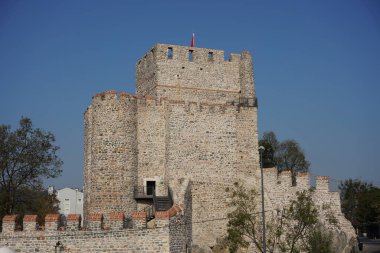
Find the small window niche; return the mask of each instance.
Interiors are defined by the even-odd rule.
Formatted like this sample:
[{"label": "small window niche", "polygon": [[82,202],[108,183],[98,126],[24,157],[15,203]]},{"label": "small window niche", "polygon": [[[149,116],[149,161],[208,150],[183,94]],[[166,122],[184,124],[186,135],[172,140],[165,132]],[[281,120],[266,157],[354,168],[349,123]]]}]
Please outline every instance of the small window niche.
[{"label": "small window niche", "polygon": [[214,60],[213,56],[213,52],[208,52],[208,61],[213,61]]},{"label": "small window niche", "polygon": [[167,53],[168,60],[169,59],[173,59],[173,48],[171,47],[169,47]]},{"label": "small window niche", "polygon": [[146,184],[146,195],[150,196],[154,194],[156,186],[156,181],[147,181]]},{"label": "small window niche", "polygon": [[189,62],[193,62],[193,50],[189,50],[188,54],[188,58]]}]

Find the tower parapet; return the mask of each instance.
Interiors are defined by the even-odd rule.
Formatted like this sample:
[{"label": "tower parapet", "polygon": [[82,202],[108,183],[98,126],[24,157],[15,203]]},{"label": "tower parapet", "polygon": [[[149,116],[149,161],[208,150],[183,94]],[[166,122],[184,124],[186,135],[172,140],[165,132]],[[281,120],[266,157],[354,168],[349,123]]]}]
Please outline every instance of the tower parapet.
[{"label": "tower parapet", "polygon": [[137,95],[145,96],[149,95],[181,100],[211,102],[228,102],[236,100],[242,97],[247,98],[254,98],[254,85],[251,54],[245,50],[242,54],[230,54],[229,59],[225,60],[223,50],[200,48],[163,44],[157,44],[139,60],[136,66],[136,85]]}]

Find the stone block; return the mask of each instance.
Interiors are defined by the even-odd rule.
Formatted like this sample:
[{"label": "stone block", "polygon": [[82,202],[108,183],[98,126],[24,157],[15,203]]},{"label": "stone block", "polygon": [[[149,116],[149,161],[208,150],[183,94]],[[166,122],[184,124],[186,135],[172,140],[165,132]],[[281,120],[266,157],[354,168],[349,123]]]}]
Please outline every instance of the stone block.
[{"label": "stone block", "polygon": [[23,231],[27,231],[29,232],[36,231],[37,227],[37,215],[25,215],[23,219]]},{"label": "stone block", "polygon": [[58,230],[59,225],[60,227],[61,219],[60,221],[61,215],[59,214],[47,214],[45,217],[45,231],[54,231]]},{"label": "stone block", "polygon": [[87,219],[87,229],[91,230],[92,231],[102,230],[103,228],[103,224],[104,218],[102,213],[89,213]]},{"label": "stone block", "polygon": [[16,229],[16,220],[18,216],[16,215],[6,215],[3,217],[2,224],[2,233],[6,233],[5,234],[9,233],[13,233]]},{"label": "stone block", "polygon": [[124,228],[124,226],[125,216],[123,212],[114,212],[110,214],[110,226],[111,230],[119,230]]},{"label": "stone block", "polygon": [[145,229],[147,226],[147,213],[143,211],[139,211],[141,212],[133,212],[132,214],[133,228],[138,229]]},{"label": "stone block", "polygon": [[80,229],[81,225],[81,215],[79,214],[69,214],[68,213],[67,218],[66,230],[76,231]]}]

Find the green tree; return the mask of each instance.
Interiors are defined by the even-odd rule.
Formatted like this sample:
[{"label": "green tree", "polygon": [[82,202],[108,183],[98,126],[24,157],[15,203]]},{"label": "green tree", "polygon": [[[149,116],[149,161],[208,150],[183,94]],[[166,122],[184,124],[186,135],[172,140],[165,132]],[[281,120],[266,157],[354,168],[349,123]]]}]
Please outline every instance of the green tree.
[{"label": "green tree", "polygon": [[[266,238],[267,252],[275,252],[278,248],[281,252],[294,253],[304,250],[311,252],[315,252],[317,245],[312,244],[317,240],[328,238],[318,230],[321,226],[318,220],[319,213],[312,200],[311,194],[311,190],[298,192],[297,193],[296,199],[290,202],[289,206],[283,208],[283,210],[277,210],[269,216],[266,222],[267,231],[266,232]],[[241,183],[236,183],[233,189],[227,189],[230,195],[229,206],[234,209],[228,215],[228,233],[227,240],[230,251],[235,253],[240,247],[247,248],[252,244],[259,252],[263,252],[262,245],[263,238],[262,235],[262,214],[257,207],[257,203],[258,193],[254,190],[246,190]],[[319,251],[319,253],[331,253],[331,243],[328,241],[321,241],[319,245],[324,245],[327,251]]]},{"label": "green tree", "polygon": [[380,222],[380,189],[369,183],[358,180],[349,179],[342,182],[339,186],[341,193],[341,201],[342,211],[347,219],[350,220],[354,227],[361,229],[363,232],[367,232],[371,234],[376,232]]},{"label": "green tree", "polygon": [[314,227],[315,228],[309,231],[311,232],[307,235],[306,240],[305,248],[306,252],[311,253],[334,253],[332,248],[333,244],[333,236],[332,232],[327,230],[326,232],[325,228],[320,224],[318,224]]},{"label": "green tree", "polygon": [[14,213],[18,213],[20,218],[21,217],[26,214],[38,214],[37,221],[40,225],[44,225],[44,218],[47,214],[58,213],[59,211],[59,202],[57,198],[55,193],[49,194],[47,190],[41,186],[39,187],[34,187],[32,188],[28,187],[24,187],[19,190],[19,194],[17,196]]},{"label": "green tree", "polygon": [[[241,183],[235,183],[233,189],[227,188],[226,190],[230,195],[230,199],[229,206],[235,209],[227,215],[228,219],[228,233],[227,240],[229,248],[231,252],[236,252],[239,247],[247,248],[252,242],[256,249],[263,253],[262,244],[262,227],[261,214],[257,208],[257,200],[258,196],[257,191],[253,189],[249,190],[245,189]],[[271,233],[271,239],[267,239],[268,249],[273,249],[276,242],[276,233]],[[271,231],[276,231],[278,227],[274,224],[270,224]]]},{"label": "green tree", "polygon": [[259,145],[265,148],[263,155],[263,168],[273,167],[277,167],[278,171],[286,170],[290,170],[292,175],[292,184],[295,185],[296,183],[296,172],[307,172],[310,166],[310,162],[306,160],[304,152],[298,143],[294,140],[286,140],[279,142],[274,132],[270,131],[263,134],[263,138],[259,141]]},{"label": "green tree", "polygon": [[21,210],[23,195],[26,191],[30,191],[36,193],[40,192],[43,178],[53,178],[60,175],[62,162],[56,154],[59,148],[54,143],[55,139],[53,134],[42,130],[33,128],[31,120],[27,118],[21,118],[19,128],[11,132],[11,127],[6,125],[0,125],[0,199],[1,203],[0,211],[0,215],[11,214]]},{"label": "green tree", "polygon": [[265,132],[263,135],[262,139],[259,140],[259,146],[263,146],[265,149],[262,156],[263,162],[263,167],[266,168],[276,167],[276,162],[274,158],[275,151],[276,151],[279,145],[279,142],[274,132],[270,131],[271,132]]},{"label": "green tree", "polygon": [[288,223],[285,230],[285,236],[288,240],[284,240],[280,245],[281,252],[288,252],[293,253],[300,252],[301,247],[306,247],[305,240],[309,234],[315,227],[318,222],[318,211],[312,199],[311,190],[308,191],[296,192],[297,198],[291,201],[289,208],[287,208],[284,215]]}]

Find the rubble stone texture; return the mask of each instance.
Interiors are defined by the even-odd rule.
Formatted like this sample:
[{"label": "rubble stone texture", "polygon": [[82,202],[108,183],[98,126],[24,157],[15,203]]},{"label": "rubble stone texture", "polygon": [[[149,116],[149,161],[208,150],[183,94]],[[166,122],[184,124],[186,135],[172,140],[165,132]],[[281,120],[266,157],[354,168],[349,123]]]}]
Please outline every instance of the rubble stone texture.
[{"label": "rubble stone texture", "polygon": [[[136,95],[112,91],[103,92],[95,95],[84,116],[84,178],[85,182],[84,203],[84,231],[75,231],[79,225],[69,226],[59,237],[74,253],[81,246],[85,252],[137,252],[185,252],[193,247],[193,252],[210,251],[226,234],[227,214],[230,210],[227,206],[228,197],[225,189],[242,180],[248,187],[258,188],[260,184],[257,118],[257,101],[255,96],[252,57],[250,53],[232,54],[225,60],[224,51],[220,50],[161,44],[157,44],[138,61],[136,67]],[[296,191],[309,188],[309,174],[298,175],[297,186],[291,186],[291,176],[287,171],[278,175],[276,169],[266,169],[264,174],[265,186],[265,203],[268,210],[275,210],[284,206],[295,197]],[[328,202],[338,217],[341,226],[337,239],[341,245],[336,252],[349,252],[354,244],[355,234],[351,226],[341,213],[338,195],[328,191],[328,178],[317,179],[317,189],[314,194],[315,202],[320,206]],[[177,209],[156,213],[157,216],[152,229],[147,228],[146,214],[142,210],[148,203],[134,199],[134,189],[148,186],[147,181],[155,181],[157,196],[166,196],[170,186]],[[51,248],[56,232],[48,231],[41,242],[34,240],[29,244],[39,249]],[[122,229],[124,215],[133,219],[133,229]],[[12,234],[14,223],[4,222],[3,232]],[[10,246],[26,248],[15,242],[23,236],[21,231],[15,240],[11,239]],[[40,237],[46,231],[36,231]],[[0,236],[0,242],[8,241]]]},{"label": "rubble stone texture", "polygon": [[[169,185],[174,192],[178,191],[178,181],[184,178],[193,180],[193,238],[203,244],[214,245],[216,238],[224,236],[226,229],[226,208],[226,197],[225,188],[240,179],[253,176],[258,167],[257,107],[239,104],[239,99],[249,100],[253,106],[255,97],[251,55],[247,52],[231,55],[229,60],[224,60],[224,52],[219,50],[158,44],[154,47],[136,64],[136,81],[137,97],[122,93],[107,92],[96,95],[91,105],[85,114],[85,221],[87,212],[99,211],[106,215],[112,211],[121,211],[130,213],[137,208],[132,192],[133,187],[144,187],[148,179],[156,181],[158,194],[166,195],[165,185]],[[168,50],[172,50],[172,58],[168,57]],[[191,61],[188,54],[193,54]]]}]

